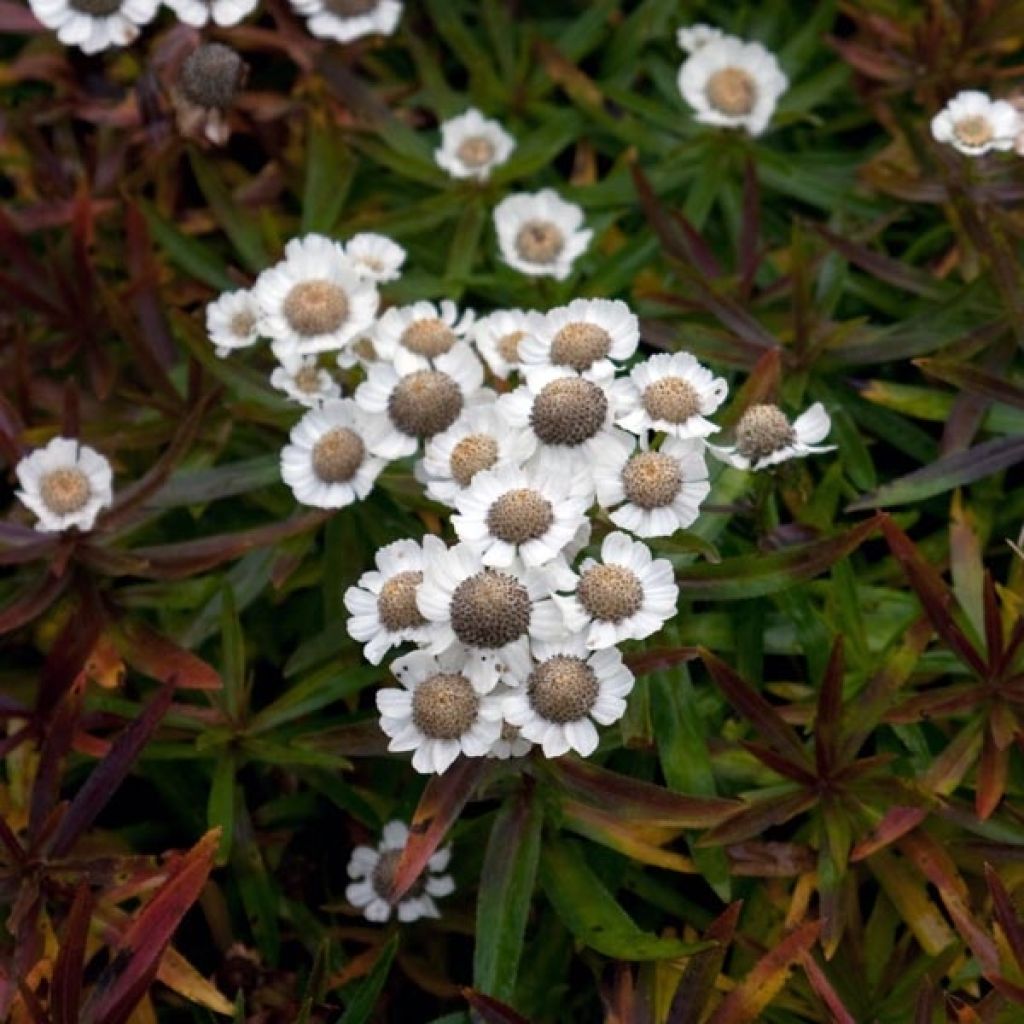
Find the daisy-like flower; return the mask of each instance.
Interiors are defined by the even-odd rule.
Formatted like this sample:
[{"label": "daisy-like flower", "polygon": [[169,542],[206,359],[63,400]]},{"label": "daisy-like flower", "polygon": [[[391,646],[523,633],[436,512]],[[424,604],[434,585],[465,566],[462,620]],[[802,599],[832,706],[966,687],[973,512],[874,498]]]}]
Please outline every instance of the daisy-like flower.
[{"label": "daisy-like flower", "polygon": [[724,37],[725,33],[719,28],[702,23],[698,23],[690,26],[678,28],[676,37],[678,46],[687,53],[693,53],[703,47]]},{"label": "daisy-like flower", "polygon": [[480,181],[486,181],[494,168],[506,162],[515,148],[515,140],[497,121],[486,118],[476,108],[470,108],[464,114],[441,123],[441,145],[435,152],[435,162],[453,178],[462,179],[472,178]]},{"label": "daisy-like flower", "polygon": [[791,424],[783,412],[774,404],[759,404],[751,406],[744,412],[736,426],[733,446],[707,445],[715,455],[737,468],[757,471],[794,458],[831,451],[836,446],[819,444],[829,433],[831,427],[830,418],[820,401],[811,406]]},{"label": "daisy-like flower", "polygon": [[344,245],[345,255],[357,273],[375,282],[382,283],[397,280],[401,275],[401,270],[407,255],[406,250],[387,236],[370,232],[355,234]]},{"label": "daisy-like flower", "polygon": [[[350,904],[362,910],[366,919],[377,924],[388,921],[392,910],[390,896],[401,855],[408,838],[408,828],[403,822],[395,820],[385,825],[378,848],[361,845],[353,850],[347,867],[348,875],[353,881],[346,889],[346,898]],[[428,860],[426,869],[397,904],[396,911],[399,922],[408,923],[424,917],[436,918],[440,916],[434,900],[451,894],[456,889],[452,877],[444,873],[450,861],[451,849],[446,847],[437,852]]]},{"label": "daisy-like flower", "polygon": [[446,299],[441,302],[439,307],[428,301],[420,301],[408,306],[390,308],[378,320],[373,333],[373,346],[378,359],[392,362],[396,371],[400,374],[431,368],[436,358],[453,350],[460,342],[465,346],[466,338],[476,316],[470,309],[460,315],[455,303]]},{"label": "daisy-like flower", "polygon": [[159,7],[159,0],[29,0],[32,12],[44,26],[55,31],[60,42],[68,46],[78,46],[85,54],[94,54],[115,46],[127,46],[137,38],[141,28],[153,19]]},{"label": "daisy-like flower", "polygon": [[931,121],[932,136],[939,142],[951,145],[965,155],[978,156],[993,150],[1004,151],[1012,148],[1022,125],[1021,116],[1010,102],[1003,100],[994,100],[985,93],[977,90],[969,90],[958,93]]},{"label": "daisy-like flower", "polygon": [[420,442],[443,432],[452,426],[477,395],[483,380],[483,367],[468,347],[459,346],[436,358],[432,369],[423,369],[401,374],[390,363],[376,362],[369,366],[366,380],[356,389],[355,398],[360,407],[370,414],[376,426],[375,453],[387,459],[396,459],[415,453]]},{"label": "daisy-like flower", "polygon": [[273,340],[276,352],[303,355],[339,349],[371,326],[377,313],[379,295],[373,283],[356,273],[339,244],[321,235],[312,234],[290,241],[286,247],[284,260],[260,274],[253,289],[261,312],[261,332]]},{"label": "daisy-like flower", "polygon": [[315,36],[346,43],[371,35],[391,35],[396,29],[402,14],[403,4],[397,0],[291,0],[296,11],[306,17],[310,32]]},{"label": "daisy-like flower", "polygon": [[315,355],[289,358],[271,372],[270,382],[273,387],[284,392],[292,399],[309,408],[313,408],[326,401],[341,398],[341,388],[328,371],[319,366]]},{"label": "daisy-like flower", "polygon": [[[518,726],[513,725],[506,720],[503,724],[499,737],[494,743],[486,755],[491,758],[502,760],[525,757],[533,747],[532,741],[523,736]],[[516,692],[513,688],[502,688],[496,693],[500,700],[508,694]]]},{"label": "daisy-like flower", "polygon": [[643,436],[647,431],[659,431],[678,438],[704,438],[718,431],[719,427],[705,418],[717,410],[726,397],[728,386],[724,378],[716,377],[689,353],[657,354],[634,366],[629,375],[615,381],[611,387],[615,409],[615,422],[632,433]]},{"label": "daisy-like flower", "polygon": [[16,494],[20,501],[37,516],[36,530],[43,532],[59,532],[75,527],[83,531],[91,530],[100,511],[112,503],[112,469],[107,459],[93,449],[69,438],[55,437],[44,447],[19,460],[15,470],[20,487]]},{"label": "daisy-like flower", "polygon": [[331,401],[308,411],[292,429],[289,443],[281,451],[281,476],[302,504],[328,509],[340,508],[367,497],[387,461],[371,453],[379,436],[374,426],[350,398]]},{"label": "daisy-like flower", "polygon": [[693,523],[699,515],[699,507],[710,491],[703,440],[667,437],[657,451],[644,448],[625,456],[613,450],[598,459],[593,472],[597,501],[602,507],[615,510],[609,515],[614,524],[640,537],[669,536]]},{"label": "daisy-like flower", "polygon": [[525,685],[503,698],[503,711],[506,721],[519,727],[522,736],[541,745],[546,757],[558,757],[573,749],[585,758],[593,753],[598,744],[598,734],[594,722],[607,726],[620,719],[626,711],[625,698],[633,688],[634,676],[624,664],[620,653],[615,647],[594,651],[588,649],[581,636],[575,635],[555,643],[538,643],[533,645],[534,666]]},{"label": "daisy-like flower", "polygon": [[416,771],[426,774],[445,772],[461,753],[471,757],[485,756],[500,734],[502,725],[502,702],[495,696],[480,692],[466,668],[472,656],[456,644],[440,654],[416,651],[397,659],[390,668],[402,687],[389,687],[378,691],[376,697],[382,731],[390,738],[389,750],[393,752],[414,751],[412,764]]},{"label": "daisy-like flower", "polygon": [[665,559],[654,559],[648,546],[618,531],[606,536],[602,544],[600,562],[588,558],[582,564],[575,592],[571,595],[556,595],[554,601],[561,608],[569,634],[583,634],[587,648],[593,650],[608,648],[628,639],[643,639],[655,633],[675,614],[678,594],[671,563]]},{"label": "daisy-like flower", "polygon": [[372,364],[378,361],[378,357],[373,345],[372,332],[376,325],[375,321],[369,329],[348,342],[337,354],[336,361],[340,368],[349,369],[358,365],[368,369]]},{"label": "daisy-like flower", "polygon": [[473,335],[477,349],[494,375],[501,379],[507,379],[511,372],[520,369],[520,347],[523,341],[538,329],[544,315],[538,312],[511,309],[497,311],[475,321]]},{"label": "daisy-like flower", "polygon": [[480,555],[464,543],[442,551],[425,550],[424,580],[417,593],[417,606],[433,627],[429,651],[437,653],[461,644],[469,656],[462,671],[470,678],[477,692],[489,692],[500,681],[517,686],[530,671],[529,640],[556,640],[566,635],[563,620],[551,597],[554,574],[545,569],[529,569],[518,564],[499,570],[486,566]]},{"label": "daisy-like flower", "polygon": [[171,8],[182,22],[195,27],[202,27],[212,20],[217,26],[226,27],[236,25],[256,9],[260,0],[164,0],[167,6]]},{"label": "daisy-like flower", "polygon": [[513,466],[477,473],[470,485],[455,498],[456,513],[450,519],[458,537],[480,555],[485,565],[505,569],[518,558],[528,567],[538,567],[554,561],[574,539],[587,520],[586,513],[592,498],[592,487],[586,478],[545,475]]},{"label": "daisy-like flower", "polygon": [[446,545],[438,538],[428,534],[421,545],[412,539],[400,539],[378,550],[375,557],[376,569],[363,573],[357,584],[345,590],[344,603],[351,616],[346,623],[349,634],[364,646],[364,656],[372,665],[378,665],[389,649],[407,642],[424,644],[430,641],[429,625],[418,609],[416,595],[423,578],[424,550],[434,545],[444,549]]},{"label": "daisy-like flower", "polygon": [[623,301],[599,299],[575,299],[566,306],[556,308],[547,313],[531,333],[523,338],[518,348],[521,369],[527,374],[539,367],[552,366],[570,369],[588,378],[608,379],[614,376],[617,363],[627,359],[634,353],[639,342],[639,320]]},{"label": "daisy-like flower", "polygon": [[583,227],[584,219],[583,210],[575,204],[565,201],[553,190],[545,189],[535,193],[519,193],[506,197],[495,207],[493,216],[500,249],[504,261],[517,270],[530,276],[550,276],[562,281],[568,277],[576,260],[588,248],[593,232]]},{"label": "daisy-like flower", "polygon": [[697,120],[706,124],[745,129],[752,135],[760,135],[769,123],[779,98],[788,89],[788,80],[773,54],[757,42],[745,42],[730,35],[702,45],[683,62],[678,75],[678,86],[683,97],[695,112]]},{"label": "daisy-like flower", "polygon": [[206,322],[207,332],[218,356],[224,359],[232,350],[250,347],[258,341],[260,336],[259,326],[260,310],[253,292],[242,289],[224,293],[206,306]]},{"label": "daisy-like flower", "polygon": [[[416,465],[416,476],[424,486],[429,497],[445,505],[454,506],[457,498],[481,472],[509,465],[521,466],[535,450],[535,440],[527,430],[512,428],[491,398],[469,407],[450,428],[426,441],[423,458]],[[492,392],[482,391],[478,397],[493,396]]]}]

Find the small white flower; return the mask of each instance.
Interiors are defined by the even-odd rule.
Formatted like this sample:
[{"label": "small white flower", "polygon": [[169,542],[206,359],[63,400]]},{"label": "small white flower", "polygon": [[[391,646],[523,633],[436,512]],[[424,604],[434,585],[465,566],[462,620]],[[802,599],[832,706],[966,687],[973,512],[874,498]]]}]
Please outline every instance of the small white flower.
[{"label": "small white flower", "polygon": [[699,507],[710,491],[703,441],[698,439],[684,440],[668,436],[656,451],[642,447],[638,451],[626,454],[613,450],[601,456],[593,469],[597,501],[605,509],[615,509],[609,517],[614,524],[640,537],[669,536],[693,523],[699,515]]},{"label": "small white flower", "polygon": [[429,497],[445,505],[454,506],[456,499],[480,472],[510,465],[521,466],[535,450],[535,440],[528,431],[512,427],[495,405],[492,392],[482,391],[477,395],[482,400],[467,409],[449,429],[428,439],[425,445],[423,458],[416,464],[416,476],[424,486]]},{"label": "small white flower", "polygon": [[591,503],[592,491],[589,481],[530,472],[513,465],[479,473],[455,500],[456,513],[450,518],[458,538],[480,554],[484,565],[507,569],[518,557],[527,567],[540,567],[556,560],[587,522],[586,512]]},{"label": "small white flower", "polygon": [[501,701],[495,696],[480,692],[467,671],[472,654],[456,645],[439,654],[416,651],[397,659],[390,667],[401,688],[389,687],[378,691],[376,697],[381,729],[390,739],[388,750],[393,752],[414,751],[412,764],[416,771],[426,774],[445,772],[461,753],[471,757],[485,756],[502,731]]},{"label": "small white flower", "polygon": [[[391,912],[390,894],[401,855],[408,838],[408,828],[403,822],[395,820],[385,825],[381,840],[376,849],[363,845],[354,848],[347,867],[348,877],[354,880],[346,889],[346,898],[350,904],[362,910],[366,919],[375,923],[383,923],[389,920]],[[437,852],[428,860],[425,872],[416,881],[398,903],[396,910],[399,921],[407,923],[426,917],[437,919],[440,915],[434,900],[451,894],[456,889],[452,877],[443,873],[450,862],[452,848],[446,847]]]},{"label": "small white flower", "polygon": [[642,436],[652,429],[679,438],[704,438],[718,431],[719,427],[705,418],[717,410],[727,395],[728,386],[724,378],[716,377],[689,353],[657,354],[634,366],[628,376],[616,380],[611,388],[615,409],[615,423],[631,432]]},{"label": "small white flower", "polygon": [[328,509],[340,508],[367,497],[386,461],[371,454],[377,437],[373,426],[350,398],[331,401],[308,411],[292,429],[289,443],[281,451],[281,471],[283,480],[292,490],[297,500],[303,504]]},{"label": "small white flower", "polygon": [[315,36],[334,40],[343,43],[348,43],[369,35],[391,35],[396,29],[402,14],[403,4],[397,0],[290,0],[296,11],[306,17],[309,30]]},{"label": "small white flower", "polygon": [[[532,741],[523,736],[518,726],[513,725],[506,720],[502,726],[501,733],[488,752],[486,756],[500,760],[506,760],[523,757],[529,753],[533,747]],[[512,688],[499,687],[495,692],[497,697],[502,700],[502,707],[504,707],[503,699],[507,694],[517,692]]]},{"label": "small white flower", "polygon": [[376,569],[363,574],[356,585],[349,587],[344,593],[344,603],[351,616],[346,623],[349,634],[364,646],[364,656],[372,665],[378,665],[389,649],[407,642],[424,644],[430,641],[430,626],[418,610],[416,595],[423,578],[424,550],[435,544],[443,550],[446,545],[438,538],[427,534],[422,545],[410,539],[398,540],[378,550],[375,557]]},{"label": "small white flower", "polygon": [[752,135],[759,135],[765,130],[773,114],[779,98],[788,88],[788,80],[773,54],[757,42],[745,42],[729,35],[700,47],[685,60],[679,71],[678,84],[682,96],[695,112],[698,121],[707,124],[746,129]]},{"label": "small white flower", "polygon": [[618,531],[606,536],[602,544],[600,563],[588,557],[582,564],[575,592],[571,596],[556,595],[554,601],[561,608],[569,634],[584,633],[587,648],[593,650],[608,648],[628,639],[643,639],[654,634],[675,615],[678,596],[672,565],[667,559],[654,559],[648,546]]},{"label": "small white flower", "polygon": [[355,398],[359,406],[370,414],[375,426],[375,453],[387,459],[396,459],[415,453],[421,441],[446,431],[475,400],[483,381],[483,366],[466,345],[453,349],[435,359],[433,368],[401,374],[389,363],[376,362],[369,366],[366,380],[356,389]]},{"label": "small white flower", "polygon": [[520,347],[523,341],[537,330],[545,315],[539,312],[511,309],[497,311],[475,321],[473,335],[477,349],[494,375],[501,379],[507,379],[511,372],[520,369]]},{"label": "small white flower", "polygon": [[527,374],[540,367],[553,366],[573,370],[590,379],[608,379],[614,376],[616,364],[628,359],[635,351],[639,342],[639,320],[622,300],[580,298],[546,313],[531,333],[523,338],[518,348],[521,370]]},{"label": "small white flower", "polygon": [[260,274],[253,289],[261,312],[260,332],[272,339],[276,353],[303,355],[338,349],[370,327],[376,315],[379,299],[375,285],[355,272],[339,244],[323,236],[312,234],[291,240],[286,247],[284,260]]},{"label": "small white flower", "polygon": [[811,406],[791,424],[778,407],[770,404],[751,405],[742,415],[736,427],[733,446],[707,445],[713,454],[737,468],[757,471],[794,458],[831,451],[836,446],[819,444],[829,433],[831,427],[830,418],[820,402]]},{"label": "small white flower", "polygon": [[357,366],[367,369],[379,359],[373,345],[372,335],[377,323],[373,322],[369,328],[345,344],[343,348],[338,351],[336,359],[339,368],[348,369]]},{"label": "small white flower", "polygon": [[100,511],[112,503],[112,469],[107,459],[93,449],[69,438],[55,437],[46,446],[19,460],[15,469],[20,488],[16,493],[19,500],[38,517],[35,530],[42,532],[59,532],[75,527],[83,531],[91,530]]},{"label": "small white flower", "polygon": [[401,269],[406,259],[407,254],[404,248],[386,236],[369,232],[353,235],[344,246],[345,255],[357,273],[375,282],[382,283],[397,280],[401,275]]},{"label": "small white flower", "polygon": [[507,161],[515,147],[515,140],[497,121],[485,118],[478,109],[470,108],[464,114],[441,123],[441,145],[435,152],[435,159],[438,165],[454,178],[460,179],[471,178],[481,181],[488,179],[493,169]]},{"label": "small white flower", "polygon": [[679,47],[687,53],[693,53],[703,47],[724,37],[725,33],[719,28],[701,23],[678,29],[676,38]]},{"label": "small white flower", "polygon": [[520,728],[522,736],[541,745],[546,758],[558,757],[573,749],[585,758],[593,753],[598,744],[598,734],[594,724],[610,725],[622,717],[626,709],[626,697],[634,686],[634,676],[624,664],[621,653],[614,647],[596,651],[589,650],[579,634],[555,643],[535,643],[532,648],[535,664],[524,686],[503,698],[503,711],[506,721]]},{"label": "small white flower", "polygon": [[167,6],[171,8],[182,22],[197,28],[205,26],[211,19],[217,26],[226,27],[236,25],[256,9],[260,0],[164,0]]},{"label": "small white flower", "polygon": [[932,136],[939,142],[952,145],[963,154],[977,156],[992,150],[1004,151],[1011,149],[1018,134],[1022,129],[1021,116],[1011,103],[1004,100],[993,100],[985,93],[974,89],[959,92],[931,121]]},{"label": "small white flower", "polygon": [[159,8],[159,0],[30,0],[30,8],[40,22],[48,28],[56,31],[59,41],[67,46],[78,46],[85,54],[94,54],[112,47],[128,45],[138,37],[140,29],[154,18]]},{"label": "small white flower", "polygon": [[525,274],[533,276],[550,276],[562,281],[568,277],[576,260],[588,248],[593,232],[583,227],[584,215],[580,207],[564,200],[553,190],[545,189],[535,193],[519,193],[506,197],[495,207],[493,216],[501,254],[506,263]]},{"label": "small white flower", "polygon": [[476,315],[469,309],[460,316],[456,303],[444,299],[438,307],[428,301],[420,301],[408,306],[390,308],[378,320],[373,333],[373,345],[377,359],[392,362],[399,375],[431,368],[438,357],[451,351],[458,346],[467,347],[466,339]]},{"label": "small white flower", "polygon": [[306,407],[313,408],[328,400],[341,398],[341,388],[328,371],[319,366],[315,354],[310,356],[289,358],[272,371],[270,378],[271,385]]},{"label": "small white flower", "polygon": [[224,293],[206,306],[206,321],[207,333],[219,357],[224,358],[233,350],[249,347],[257,342],[260,335],[259,331],[260,309],[252,291],[241,289]]}]

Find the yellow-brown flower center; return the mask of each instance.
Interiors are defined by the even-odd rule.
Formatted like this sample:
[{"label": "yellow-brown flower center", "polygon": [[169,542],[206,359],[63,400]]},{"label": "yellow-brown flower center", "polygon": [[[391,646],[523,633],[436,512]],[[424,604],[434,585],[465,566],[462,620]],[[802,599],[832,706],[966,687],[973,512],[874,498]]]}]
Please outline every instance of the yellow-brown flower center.
[{"label": "yellow-brown flower center", "polygon": [[241,339],[247,339],[256,327],[256,317],[253,312],[246,310],[242,310],[234,314],[230,321],[229,328],[232,334]]},{"label": "yellow-brown flower center", "polygon": [[314,394],[320,391],[321,387],[320,374],[319,367],[314,363],[310,363],[302,366],[295,374],[293,378],[296,388],[306,394]]},{"label": "yellow-brown flower center", "polygon": [[549,529],[554,519],[553,509],[550,502],[535,490],[528,488],[521,488],[508,491],[493,502],[488,511],[486,522],[491,535],[510,544],[521,544],[540,537]]},{"label": "yellow-brown flower center", "polygon": [[527,634],[531,615],[531,603],[528,591],[515,577],[492,569],[486,569],[466,579],[455,588],[450,605],[451,626],[459,640],[467,646],[490,649],[501,648]]},{"label": "yellow-brown flower center", "polygon": [[397,573],[386,581],[381,588],[377,600],[378,615],[385,628],[392,632],[421,627],[427,623],[419,610],[416,600],[417,589],[422,582],[423,576],[422,571],[408,570]]},{"label": "yellow-brown flower center", "polygon": [[467,487],[477,473],[489,469],[496,463],[499,453],[499,447],[495,438],[490,435],[480,433],[466,436],[454,446],[449,461],[452,476],[461,487]]},{"label": "yellow-brown flower center", "polygon": [[795,441],[795,431],[779,408],[770,404],[758,404],[750,407],[744,412],[736,428],[736,448],[739,453],[749,459],[759,459],[771,454]]},{"label": "yellow-brown flower center", "polygon": [[954,134],[959,141],[968,146],[975,147],[983,146],[992,140],[994,133],[991,123],[987,118],[979,115],[969,115],[958,120],[954,123],[953,130]]},{"label": "yellow-brown flower center", "polygon": [[470,729],[476,721],[480,700],[468,679],[459,673],[438,673],[425,680],[416,687],[412,699],[412,718],[414,723],[425,736],[431,739],[446,740],[458,739]]},{"label": "yellow-brown flower center", "polygon": [[550,264],[556,261],[565,246],[565,237],[557,225],[550,221],[530,220],[525,223],[517,233],[515,244],[518,255],[526,261],[539,264]]},{"label": "yellow-brown flower center", "polygon": [[487,164],[494,158],[495,150],[493,143],[488,139],[482,136],[472,136],[463,140],[457,148],[456,154],[461,163],[470,168],[477,169]]},{"label": "yellow-brown flower center", "polygon": [[95,17],[104,17],[114,14],[121,8],[122,0],[71,0],[70,6],[78,12]]},{"label": "yellow-brown flower center", "polygon": [[507,363],[515,365],[519,360],[519,347],[522,340],[527,334],[523,331],[514,331],[499,338],[496,344],[497,350],[502,359]]},{"label": "yellow-brown flower center", "polygon": [[552,445],[577,446],[595,436],[604,425],[608,407],[608,401],[603,389],[593,382],[573,377],[555,379],[545,385],[534,401],[530,417],[533,430],[542,442]]},{"label": "yellow-brown flower center", "polygon": [[371,13],[379,6],[380,0],[326,0],[326,6],[333,13],[341,17],[355,17]]},{"label": "yellow-brown flower center", "polygon": [[67,515],[77,512],[87,504],[91,494],[88,476],[78,467],[66,467],[53,470],[42,477],[39,486],[40,493],[49,510],[57,515]]},{"label": "yellow-brown flower center", "polygon": [[349,315],[349,305],[347,293],[343,288],[331,281],[320,279],[301,282],[290,290],[283,303],[283,314],[288,323],[297,334],[308,337],[332,333],[343,325]]},{"label": "yellow-brown flower center", "polygon": [[414,321],[404,331],[400,340],[403,347],[416,354],[429,358],[434,358],[448,352],[458,339],[455,333],[443,320],[434,317]]},{"label": "yellow-brown flower center", "polygon": [[643,604],[643,588],[633,571],[619,564],[600,564],[583,571],[577,590],[577,596],[586,612],[594,619],[615,623],[630,617],[640,610]]},{"label": "yellow-brown flower center", "polygon": [[314,445],[312,451],[312,465],[315,475],[324,483],[333,484],[347,482],[353,478],[365,459],[365,446],[361,437],[352,429],[345,427],[336,427],[324,434]]},{"label": "yellow-brown flower center", "polygon": [[670,505],[678,495],[683,482],[679,464],[676,459],[664,453],[650,451],[636,454],[628,460],[622,471],[622,482],[628,501],[643,509],[661,508]]},{"label": "yellow-brown flower center", "polygon": [[738,117],[749,114],[755,105],[757,94],[757,85],[752,76],[742,68],[728,67],[714,72],[709,78],[706,88],[706,94],[711,105],[720,112],[728,116]]},{"label": "yellow-brown flower center", "polygon": [[687,381],[678,377],[665,377],[651,383],[643,392],[642,403],[647,414],[654,420],[660,420],[679,425],[700,412],[700,398],[693,386]]},{"label": "yellow-brown flower center", "polygon": [[604,328],[596,324],[582,321],[571,323],[559,330],[552,341],[551,358],[553,364],[568,367],[581,372],[587,370],[596,362],[606,357],[610,350],[612,338]]},{"label": "yellow-brown flower center", "polygon": [[455,422],[463,408],[463,397],[458,385],[449,375],[441,371],[423,370],[408,375],[402,378],[391,393],[387,409],[392,422],[400,432],[415,438],[427,438],[445,430]]},{"label": "yellow-brown flower center", "polygon": [[550,722],[561,724],[577,721],[585,718],[594,706],[600,691],[599,682],[593,670],[583,659],[574,656],[556,655],[536,667],[531,673],[527,683],[528,694],[531,705],[538,715]]}]

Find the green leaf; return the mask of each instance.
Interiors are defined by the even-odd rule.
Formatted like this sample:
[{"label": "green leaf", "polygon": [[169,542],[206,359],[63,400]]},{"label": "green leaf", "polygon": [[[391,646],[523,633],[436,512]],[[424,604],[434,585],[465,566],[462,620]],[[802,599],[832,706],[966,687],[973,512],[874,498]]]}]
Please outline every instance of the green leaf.
[{"label": "green leaf", "polygon": [[226,271],[223,259],[198,240],[184,234],[160,216],[151,205],[140,199],[138,203],[153,238],[170,260],[191,277],[202,281],[218,291],[234,291],[238,285]]},{"label": "green leaf", "polygon": [[247,701],[245,646],[245,639],[236,607],[234,594],[230,583],[225,583],[221,597],[221,627],[223,695],[229,717],[236,722],[242,718]]},{"label": "green leaf", "polygon": [[236,761],[233,751],[225,751],[215,763],[208,802],[207,816],[210,829],[220,827],[221,831],[215,862],[217,866],[224,866],[230,858],[234,836],[235,788]]},{"label": "green leaf", "polygon": [[384,674],[380,668],[367,665],[348,666],[340,669],[335,665],[329,665],[292,686],[280,697],[253,717],[248,730],[250,735],[257,735],[305,717],[330,704],[358,692],[366,686],[382,679]]},{"label": "green leaf", "polygon": [[371,971],[361,982],[337,1024],[366,1024],[372,1017],[374,1008],[387,980],[390,969],[398,947],[399,935],[394,935],[383,948]]},{"label": "green leaf", "polygon": [[479,250],[481,237],[487,221],[487,211],[479,198],[474,197],[467,202],[458,221],[452,241],[445,273],[445,280],[449,287],[449,292],[452,298],[459,298],[470,275]]},{"label": "green leaf", "polygon": [[334,124],[313,115],[310,122],[306,158],[306,175],[303,193],[301,229],[302,233],[315,232],[330,235],[335,227],[346,202],[355,175],[356,160],[345,140]]}]

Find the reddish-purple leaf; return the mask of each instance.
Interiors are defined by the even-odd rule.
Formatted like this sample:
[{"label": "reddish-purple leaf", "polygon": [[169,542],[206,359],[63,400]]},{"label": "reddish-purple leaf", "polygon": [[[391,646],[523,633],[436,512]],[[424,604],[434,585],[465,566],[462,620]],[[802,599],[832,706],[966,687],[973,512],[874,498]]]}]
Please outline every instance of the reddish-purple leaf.
[{"label": "reddish-purple leaf", "polygon": [[822,969],[809,951],[805,951],[800,957],[799,961],[805,972],[812,987],[825,1004],[830,1014],[830,1024],[859,1024],[846,1007]]},{"label": "reddish-purple leaf", "polygon": [[486,1024],[531,1024],[528,1020],[508,1005],[492,997],[467,987],[462,989],[462,993],[476,1015]]},{"label": "reddish-purple leaf", "polygon": [[36,619],[61,595],[68,583],[68,574],[56,575],[46,572],[42,578],[19,593],[12,602],[0,610],[0,635],[11,632]]},{"label": "reddish-purple leaf", "polygon": [[31,848],[37,849],[41,841],[46,823],[50,819],[57,801],[64,762],[72,747],[74,736],[78,727],[84,698],[84,678],[81,678],[66,691],[54,715],[50,718],[43,739],[39,762],[32,787],[29,809],[28,834]]},{"label": "reddish-purple leaf", "polygon": [[1006,790],[1010,747],[1000,747],[996,742],[990,730],[986,730],[977,775],[975,794],[975,809],[979,819],[985,821],[991,816],[1001,801]]},{"label": "reddish-purple leaf", "polygon": [[898,806],[889,809],[881,820],[875,827],[871,835],[854,846],[850,854],[850,861],[858,861],[872,854],[890,844],[917,827],[927,816],[927,811],[921,808]]},{"label": "reddish-purple leaf", "polygon": [[994,916],[1020,969],[1024,971],[1024,923],[1018,915],[1010,896],[1000,877],[991,865],[985,864],[986,881],[992,898]]},{"label": "reddish-purple leaf", "polygon": [[741,745],[750,753],[773,771],[780,775],[805,787],[816,785],[817,776],[807,768],[806,764],[797,764],[765,745],[744,740]]},{"label": "reddish-purple leaf", "polygon": [[818,801],[817,793],[801,789],[794,793],[760,798],[750,801],[738,812],[703,835],[699,841],[699,847],[739,843],[760,835],[769,828],[781,824],[806,811]]},{"label": "reddish-purple leaf", "polygon": [[677,987],[664,1024],[700,1024],[707,1009],[708,1003],[735,932],[743,902],[737,901],[728,906],[724,912],[710,924],[702,937],[705,941],[714,942],[715,946],[696,953],[688,960]]},{"label": "reddish-purple leaf", "polygon": [[749,296],[760,262],[760,193],[755,162],[749,158],[745,161],[741,227],[738,260],[738,268],[740,279],[740,291],[743,296]]},{"label": "reddish-purple leaf", "polygon": [[53,1015],[53,1024],[78,1024],[81,1001],[83,973],[89,929],[93,906],[93,900],[88,884],[82,883],[78,888],[66,921],[53,973],[50,1007]]},{"label": "reddish-purple leaf", "polygon": [[816,767],[820,776],[827,777],[837,765],[840,722],[842,711],[842,697],[844,665],[842,636],[836,636],[821,685],[814,726]]},{"label": "reddish-purple leaf", "polygon": [[640,677],[652,672],[673,668],[677,665],[693,660],[698,657],[697,647],[678,647],[676,648],[656,648],[633,652],[626,655],[624,661],[635,676]]},{"label": "reddish-purple leaf", "polygon": [[173,680],[178,689],[217,690],[221,688],[222,683],[219,673],[207,663],[169,638],[157,632],[139,619],[118,624],[109,634],[116,648],[128,664],[147,677],[166,683]]}]

